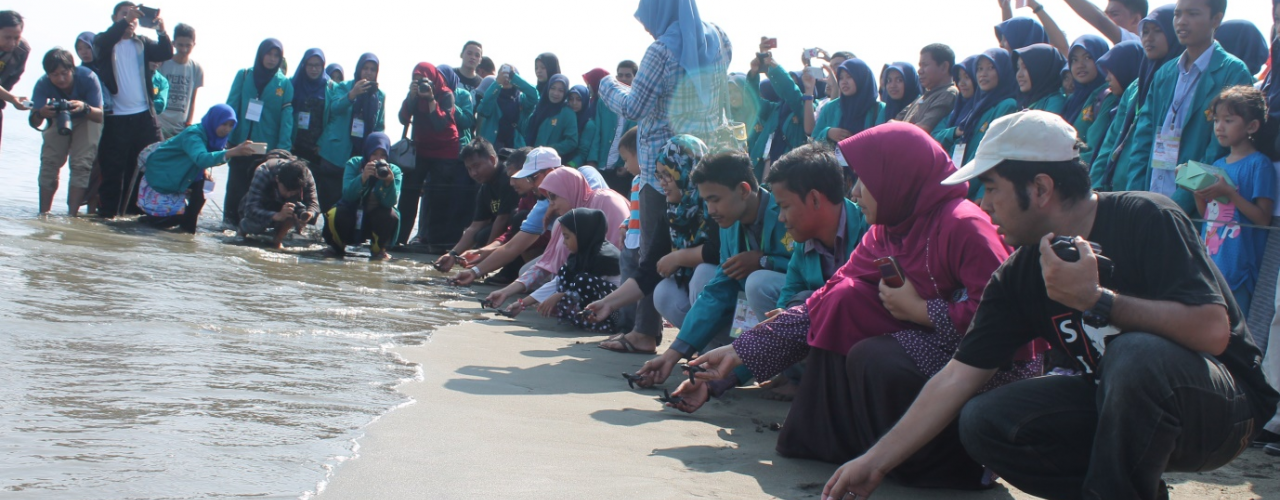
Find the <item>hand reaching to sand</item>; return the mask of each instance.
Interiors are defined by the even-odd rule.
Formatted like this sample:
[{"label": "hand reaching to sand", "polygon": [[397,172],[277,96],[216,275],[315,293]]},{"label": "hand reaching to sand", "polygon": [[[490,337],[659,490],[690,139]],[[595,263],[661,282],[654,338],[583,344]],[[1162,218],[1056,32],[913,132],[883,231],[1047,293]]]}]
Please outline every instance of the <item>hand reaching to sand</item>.
[{"label": "hand reaching to sand", "polygon": [[680,402],[676,404],[666,403],[665,405],[676,409],[686,413],[694,413],[709,400],[709,383],[699,380],[692,382],[684,380],[672,395],[681,398]]},{"label": "hand reaching to sand", "polygon": [[704,367],[706,371],[695,373],[694,377],[701,381],[709,381],[725,379],[732,375],[735,368],[741,366],[743,362],[734,349],[732,345],[726,345],[708,352],[691,361],[688,365]]},{"label": "hand reaching to sand", "polygon": [[664,383],[671,373],[677,362],[682,358],[682,354],[672,349],[668,349],[662,354],[645,363],[636,375],[642,378],[638,383],[641,387],[647,388],[659,384]]}]

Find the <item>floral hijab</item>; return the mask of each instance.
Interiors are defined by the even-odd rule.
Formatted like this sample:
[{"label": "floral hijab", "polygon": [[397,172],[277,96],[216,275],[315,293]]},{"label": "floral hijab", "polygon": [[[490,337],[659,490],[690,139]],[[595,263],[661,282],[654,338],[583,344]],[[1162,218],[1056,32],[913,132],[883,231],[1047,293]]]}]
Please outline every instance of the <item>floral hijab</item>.
[{"label": "floral hijab", "polygon": [[[669,175],[682,191],[682,199],[677,203],[667,202],[667,213],[670,238],[674,249],[684,249],[694,247],[705,243],[708,237],[705,204],[690,179],[693,168],[711,151],[702,141],[691,135],[683,134],[674,137],[667,142],[658,153],[657,160],[660,175]],[[685,283],[692,275],[692,270],[682,267],[676,272],[675,277],[679,283]]]}]

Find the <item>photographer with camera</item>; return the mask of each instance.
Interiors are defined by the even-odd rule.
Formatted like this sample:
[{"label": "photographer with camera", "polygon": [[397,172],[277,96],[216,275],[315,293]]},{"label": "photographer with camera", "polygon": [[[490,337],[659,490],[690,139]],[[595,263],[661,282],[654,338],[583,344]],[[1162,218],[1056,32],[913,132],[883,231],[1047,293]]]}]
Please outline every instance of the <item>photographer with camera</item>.
[{"label": "photographer with camera", "polygon": [[287,151],[278,149],[267,152],[265,162],[256,168],[250,188],[241,201],[240,210],[242,217],[239,225],[240,235],[269,235],[273,237],[272,247],[278,249],[289,232],[295,230],[301,233],[304,227],[317,221],[320,211],[315,182],[305,161],[298,159]]},{"label": "photographer with camera", "polygon": [[[30,46],[26,40],[22,38],[24,23],[23,17],[14,10],[0,11],[0,111],[4,109],[7,104],[12,104],[20,111],[26,111],[30,109],[25,103],[27,99],[11,93],[13,88],[17,83],[24,72],[26,63],[31,50]],[[2,117],[3,113],[0,113],[0,129],[3,123]]]},{"label": "photographer with camera", "polygon": [[75,216],[85,202],[102,129],[103,113],[102,93],[98,78],[92,70],[86,67],[77,67],[72,53],[64,49],[56,48],[46,53],[43,60],[45,75],[36,82],[32,101],[36,107],[30,111],[29,124],[37,129],[44,125],[39,178],[40,214],[49,214],[59,182],[59,172],[64,164],[70,163],[71,177],[67,199],[69,215]]},{"label": "photographer with camera", "polygon": [[370,241],[370,261],[384,261],[392,259],[386,250],[395,242],[400,226],[400,215],[396,207],[401,188],[402,174],[399,167],[387,161],[391,145],[387,134],[371,133],[365,142],[364,155],[351,158],[346,164],[343,185],[343,195],[337,206],[326,214],[328,224],[322,235],[329,248],[325,250],[326,257],[344,258],[346,254],[345,247]]},{"label": "photographer with camera", "polygon": [[[144,148],[161,140],[157,119],[151,99],[155,91],[146,63],[167,61],[173,57],[174,50],[163,20],[155,10],[144,11],[131,2],[125,1],[116,5],[113,11],[112,27],[94,37],[94,66],[104,88],[110,95],[103,98],[112,104],[105,117],[99,152],[101,175],[99,217],[113,218],[123,212],[136,213],[133,189],[139,155]],[[157,32],[158,40],[136,34],[140,21],[144,19]]]},{"label": "photographer with camera", "polygon": [[[1168,197],[1146,192],[1093,193],[1075,130],[1056,114],[1028,110],[994,120],[973,161],[943,181],[944,186],[978,181],[986,190],[981,204],[1008,244],[1020,246],[996,272],[985,289],[971,325],[954,356],[922,389],[906,414],[870,448],[835,472],[821,496],[868,498],[883,479],[937,436],[958,432],[967,454],[1005,481],[1031,495],[1052,498],[1169,498],[1162,476],[1166,471],[1209,471],[1223,466],[1239,455],[1275,412],[1278,395],[1267,383],[1259,365],[1261,354],[1253,343],[1228,283],[1209,257],[1190,219]],[[1076,360],[1080,375],[1043,377],[1017,381],[978,396],[979,389],[1006,367],[1023,345],[1041,338]],[[1094,242],[1113,264],[1101,267]]]},{"label": "photographer with camera", "polygon": [[[415,159],[414,167],[406,171],[398,205],[401,214],[398,244],[408,242],[417,220],[418,227],[415,243],[425,246],[425,251],[443,253],[456,244],[468,222],[477,185],[468,177],[466,169],[459,157],[461,144],[453,90],[448,86],[442,73],[432,63],[422,62],[414,68],[409,92],[399,110],[398,117],[402,125],[412,128]],[[418,220],[420,198],[425,205],[422,220]]]}]

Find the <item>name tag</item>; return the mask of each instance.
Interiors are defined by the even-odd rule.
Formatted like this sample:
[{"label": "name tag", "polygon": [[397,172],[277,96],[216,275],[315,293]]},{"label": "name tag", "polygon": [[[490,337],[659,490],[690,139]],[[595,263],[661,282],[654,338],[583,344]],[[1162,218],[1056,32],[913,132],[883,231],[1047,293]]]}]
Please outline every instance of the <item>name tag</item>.
[{"label": "name tag", "polygon": [[256,99],[250,99],[247,110],[245,115],[245,119],[251,122],[259,122],[261,118],[264,107],[263,101]]},{"label": "name tag", "polygon": [[1150,191],[1170,196],[1174,193],[1176,186],[1176,170],[1180,146],[1180,134],[1175,131],[1165,131],[1158,133],[1154,143],[1152,157],[1152,173]]},{"label": "name tag", "polygon": [[358,118],[352,119],[351,136],[354,137],[358,137],[363,138],[365,135],[365,124],[363,120]]},{"label": "name tag", "polygon": [[967,143],[963,142],[955,144],[954,152],[952,157],[953,163],[959,165],[957,168],[963,164],[967,148]]},{"label": "name tag", "polygon": [[299,112],[297,115],[297,128],[300,130],[309,130],[309,127],[311,115],[309,112]]}]

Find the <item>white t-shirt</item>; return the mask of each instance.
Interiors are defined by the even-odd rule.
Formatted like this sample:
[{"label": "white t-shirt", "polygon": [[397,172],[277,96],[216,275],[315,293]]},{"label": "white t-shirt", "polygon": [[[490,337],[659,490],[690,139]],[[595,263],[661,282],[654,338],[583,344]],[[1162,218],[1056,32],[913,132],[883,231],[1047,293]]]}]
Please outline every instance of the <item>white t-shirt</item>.
[{"label": "white t-shirt", "polygon": [[1121,29],[1121,34],[1122,38],[1121,43],[1128,41],[1133,41],[1141,43],[1141,38],[1139,35],[1122,28]]},{"label": "white t-shirt", "polygon": [[142,62],[137,40],[127,39],[117,43],[114,48],[114,68],[118,93],[112,95],[113,107],[113,113],[118,116],[124,116],[147,112],[151,106],[151,101],[147,97],[146,86],[142,79]]},{"label": "white t-shirt", "polygon": [[203,87],[203,70],[199,63],[191,59],[185,64],[177,63],[171,60],[163,63],[158,71],[167,78],[170,84],[167,108],[158,118],[159,124],[162,134],[166,137],[171,137],[182,131],[185,127],[189,109],[192,104],[191,99],[196,89]]}]

